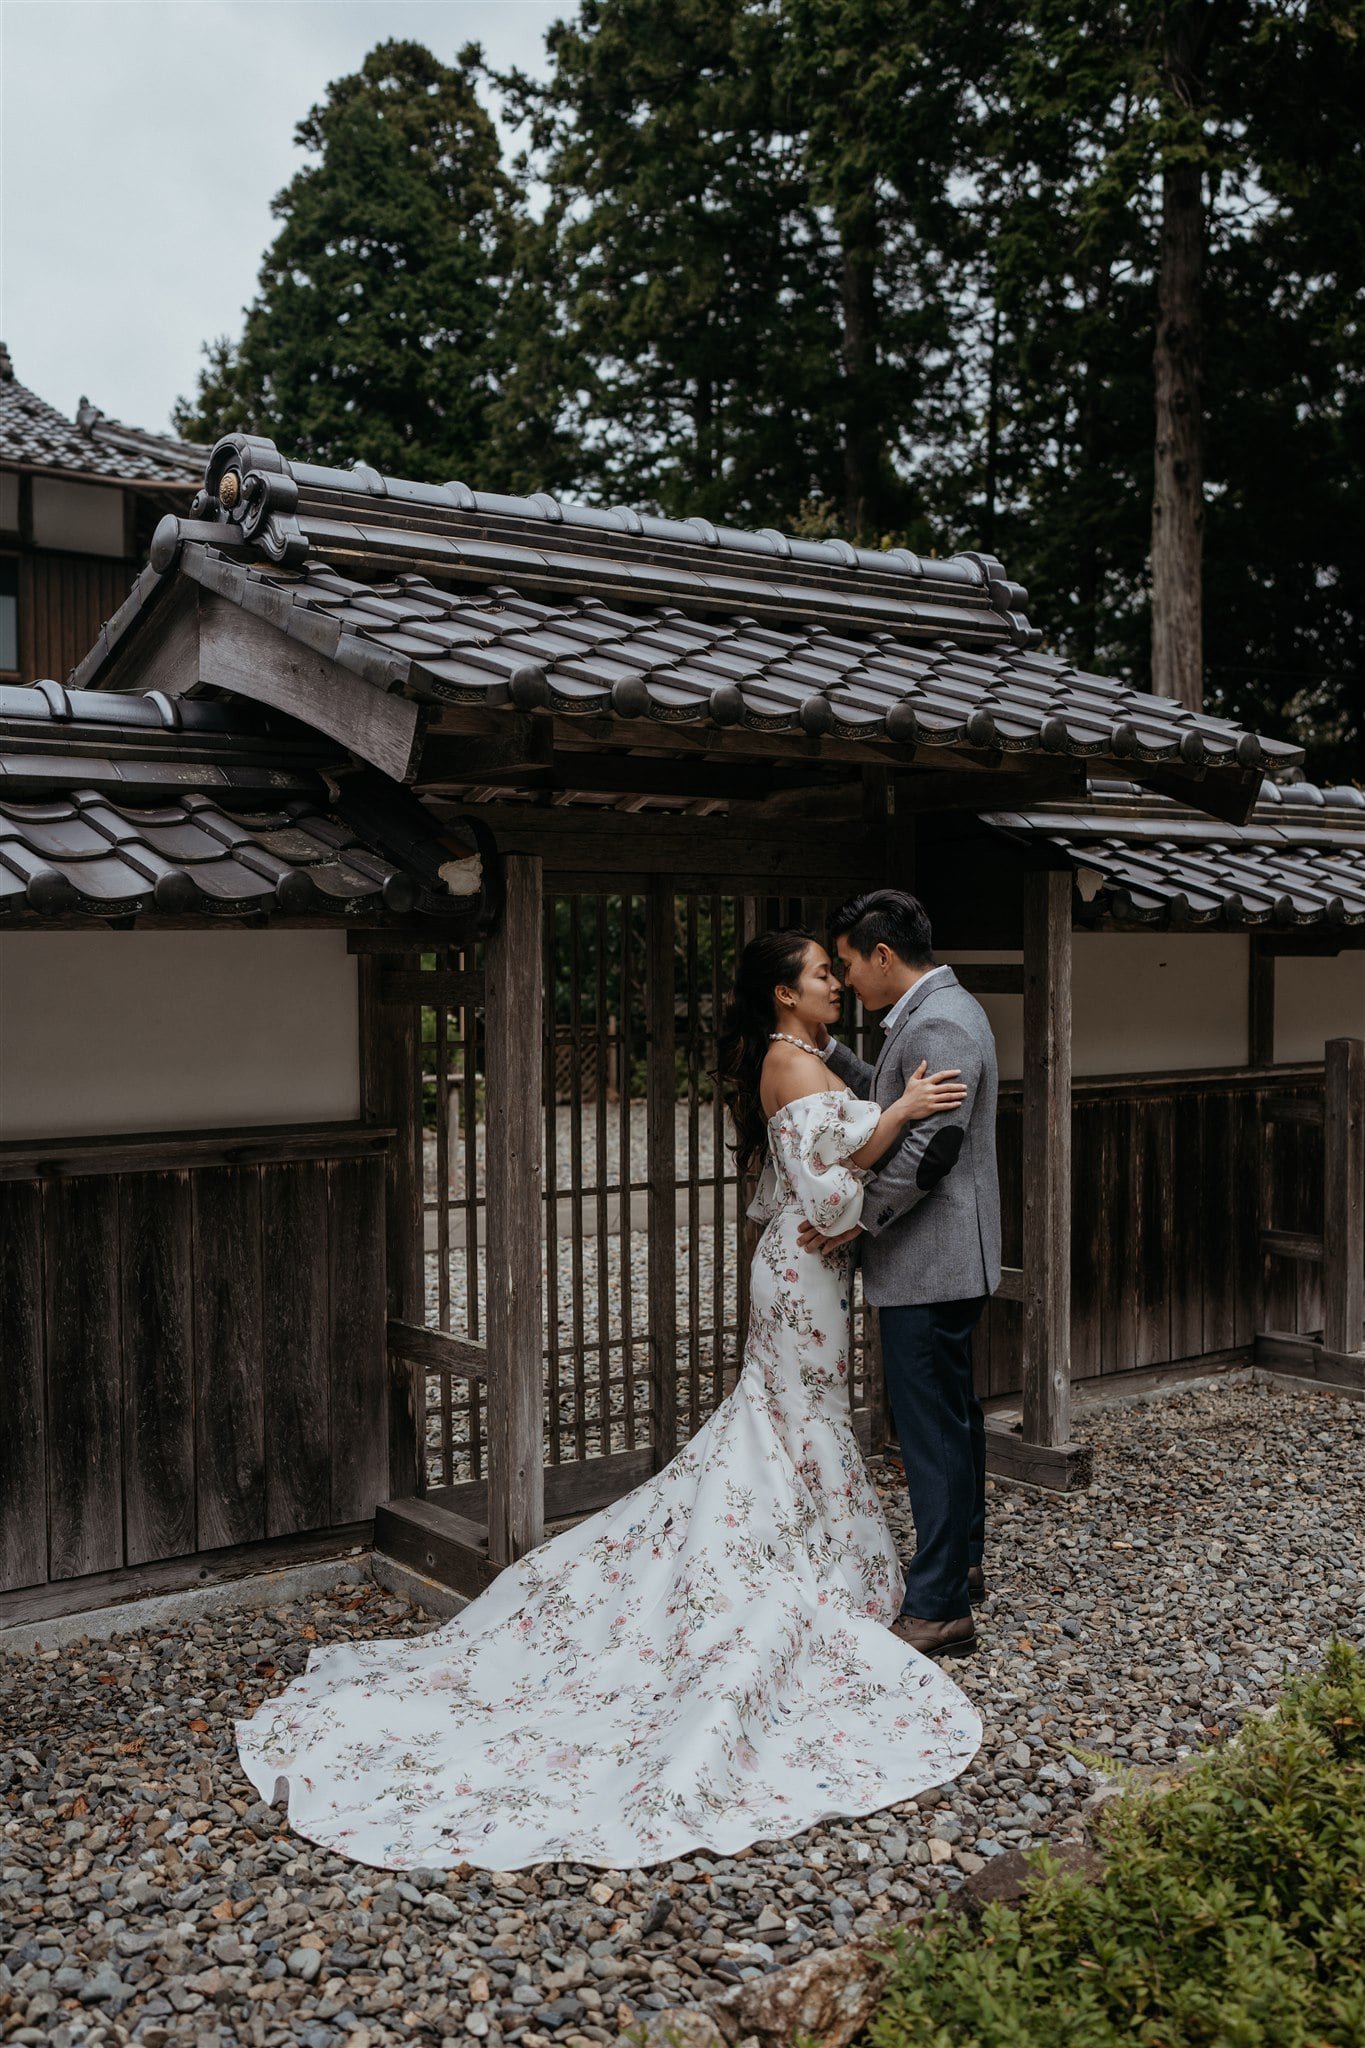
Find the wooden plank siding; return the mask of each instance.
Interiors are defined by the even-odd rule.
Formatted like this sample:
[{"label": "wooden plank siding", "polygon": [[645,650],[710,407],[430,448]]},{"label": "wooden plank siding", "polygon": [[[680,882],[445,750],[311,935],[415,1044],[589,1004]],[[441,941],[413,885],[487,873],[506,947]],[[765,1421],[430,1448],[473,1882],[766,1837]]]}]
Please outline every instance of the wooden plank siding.
[{"label": "wooden plank siding", "polygon": [[[1265,1111],[1270,1100],[1321,1104],[1321,1071],[1297,1070],[1291,1078],[1229,1070],[1225,1073],[1075,1084],[1072,1114],[1073,1171],[1071,1337],[1073,1381],[1249,1349],[1257,1329],[1307,1331],[1322,1327],[1319,1268],[1259,1250],[1262,1218],[1282,1230],[1311,1235],[1322,1230],[1323,1134],[1321,1120],[1271,1121]],[[1023,1384],[1017,1305],[996,1299],[983,1317],[977,1355],[977,1386],[994,1397],[1018,1395]],[[1002,1088],[998,1126],[1004,1264],[1017,1264],[1022,1252],[1019,1086]]]},{"label": "wooden plank siding", "polygon": [[144,562],[38,550],[20,554],[18,603],[20,676],[25,680],[50,678],[63,683],[88,651],[102,627],[124,601]]},{"label": "wooden plank siding", "polygon": [[[23,1600],[23,1589],[90,1580],[102,1601],[116,1596],[121,1574],[140,1583],[147,1568],[266,1544],[366,1526],[389,1491],[385,1248],[385,1157],[372,1132],[344,1127],[331,1156],[317,1156],[318,1129],[279,1142],[279,1157],[235,1165],[166,1162],[164,1137],[112,1140],[103,1172],[93,1144],[76,1174],[58,1168],[0,1182],[0,1595]],[[157,1168],[141,1172],[132,1165],[141,1142]]]}]

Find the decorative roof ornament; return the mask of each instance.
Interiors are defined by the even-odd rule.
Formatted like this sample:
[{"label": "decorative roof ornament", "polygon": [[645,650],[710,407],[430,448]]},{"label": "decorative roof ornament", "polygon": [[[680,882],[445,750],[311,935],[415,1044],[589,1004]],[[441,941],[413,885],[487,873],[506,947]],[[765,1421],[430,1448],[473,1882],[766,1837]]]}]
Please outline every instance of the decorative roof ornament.
[{"label": "decorative roof ornament", "polygon": [[224,519],[240,527],[241,538],[280,566],[298,567],[308,555],[309,544],[296,519],[299,494],[290,464],[267,438],[235,433],[221,438],[210,453],[203,490],[196,499],[191,514],[197,519]]}]

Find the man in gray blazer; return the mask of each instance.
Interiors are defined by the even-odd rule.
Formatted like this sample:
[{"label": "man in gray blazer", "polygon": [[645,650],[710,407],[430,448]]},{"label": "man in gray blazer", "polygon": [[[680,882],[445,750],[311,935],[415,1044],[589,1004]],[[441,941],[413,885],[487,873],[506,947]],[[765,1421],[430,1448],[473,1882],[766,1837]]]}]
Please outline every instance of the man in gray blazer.
[{"label": "man in gray blazer", "polygon": [[[958,1071],[967,1092],[961,1107],[911,1124],[866,1185],[859,1233],[865,1298],[877,1308],[890,1404],[904,1463],[918,1542],[895,1631],[925,1655],[970,1653],[976,1639],[970,1604],[984,1596],[985,1451],[983,1414],[972,1380],[971,1333],[1000,1279],[1000,1224],[996,1147],[997,1063],[993,1036],[984,1011],[948,968],[933,961],[930,921],[916,897],[890,888],[854,898],[836,913],[831,932],[846,981],[865,1008],[883,1011],[884,1043],[873,1067],[832,1038],[824,1050],[828,1066],[862,1098],[891,1104],[917,1067]],[[807,1225],[801,1240],[811,1250],[825,1242]]]}]

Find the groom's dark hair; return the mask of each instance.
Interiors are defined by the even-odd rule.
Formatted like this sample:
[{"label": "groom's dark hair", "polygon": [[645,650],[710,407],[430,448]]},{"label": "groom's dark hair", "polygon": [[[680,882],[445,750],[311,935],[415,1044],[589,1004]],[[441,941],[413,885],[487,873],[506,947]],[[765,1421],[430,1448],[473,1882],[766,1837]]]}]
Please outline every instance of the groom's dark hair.
[{"label": "groom's dark hair", "polygon": [[853,949],[866,959],[878,944],[884,944],[908,966],[919,968],[934,965],[931,924],[923,905],[910,893],[894,889],[879,889],[850,898],[836,911],[830,926],[831,944],[844,935]]}]

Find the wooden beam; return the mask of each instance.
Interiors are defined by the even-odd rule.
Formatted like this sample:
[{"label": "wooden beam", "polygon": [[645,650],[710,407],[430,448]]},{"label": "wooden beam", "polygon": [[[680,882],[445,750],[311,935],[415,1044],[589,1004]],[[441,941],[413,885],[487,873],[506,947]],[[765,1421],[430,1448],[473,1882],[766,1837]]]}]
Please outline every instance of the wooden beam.
[{"label": "wooden beam", "polygon": [[547,770],[552,759],[553,733],[551,721],[545,716],[504,709],[495,715],[497,721],[489,730],[441,733],[429,737],[423,749],[421,780],[424,789],[532,777]]},{"label": "wooden beam", "polygon": [[477,1007],[483,1003],[485,988],[484,978],[480,973],[448,970],[389,970],[382,973],[380,997],[385,1004],[412,1004],[452,1008]]},{"label": "wooden beam", "polygon": [[1018,1267],[1002,1267],[1000,1284],[997,1290],[996,1298],[1005,1301],[1022,1303],[1025,1299],[1024,1276],[1023,1269]]},{"label": "wooden beam", "polygon": [[1084,796],[1086,787],[1085,761],[1031,754],[1017,754],[987,765],[973,766],[969,756],[949,757],[951,764],[896,776],[898,806],[917,812],[950,810],[987,813]]},{"label": "wooden beam", "polygon": [[1275,958],[1258,935],[1252,934],[1249,939],[1248,984],[1248,1065],[1258,1069],[1273,1066],[1275,1054]]},{"label": "wooden beam", "polygon": [[953,965],[953,971],[960,985],[976,996],[987,995],[1023,995],[1025,969],[1021,963],[963,963]]},{"label": "wooden beam", "polygon": [[1356,1354],[1365,1349],[1365,1039],[1341,1037],[1327,1041],[1325,1055],[1324,1212],[1322,1274],[1325,1348],[1332,1353]]},{"label": "wooden beam", "polygon": [[[608,1505],[650,1477],[653,1470],[651,1447],[646,1446],[547,1465],[545,1469],[545,1509],[547,1524],[568,1521]],[[430,1505],[449,1508],[477,1525],[487,1522],[487,1481],[470,1480],[433,1490],[427,1499]]]},{"label": "wooden beam", "polygon": [[499,1567],[490,1558],[487,1530],[446,1508],[421,1499],[407,1498],[383,1504],[377,1509],[374,1528],[374,1547],[386,1556],[472,1600],[495,1579]]},{"label": "wooden beam", "polygon": [[1079,1491],[1089,1486],[1093,1472],[1093,1452],[1091,1446],[1082,1443],[1064,1442],[1049,1445],[1027,1441],[1027,1424],[1022,1435],[988,1420],[986,1430],[986,1467],[991,1476],[1061,1492]]},{"label": "wooden beam", "polygon": [[453,1374],[466,1379],[486,1380],[488,1371],[486,1346],[480,1342],[457,1336],[442,1330],[390,1319],[387,1325],[387,1337],[390,1350],[406,1362],[422,1370]]},{"label": "wooden beam", "polygon": [[369,1519],[327,1529],[203,1550],[184,1556],[108,1570],[0,1593],[0,1628],[43,1623],[64,1615],[280,1570],[313,1559],[335,1559],[342,1564],[372,1544],[375,1523]]},{"label": "wooden beam", "polygon": [[1343,951],[1359,950],[1365,943],[1365,931],[1357,926],[1348,929],[1308,930],[1297,932],[1265,932],[1258,934],[1261,949],[1273,958],[1336,957]]},{"label": "wooden beam", "polygon": [[1259,1232],[1260,1250],[1266,1254],[1310,1263],[1321,1262],[1324,1256],[1324,1238],[1311,1233],[1268,1227]]},{"label": "wooden beam", "polygon": [[515,853],[506,860],[504,913],[486,948],[487,1101],[487,1349],[489,1366],[487,1429],[490,1558],[498,1567],[514,1561],[541,1542],[544,1532],[541,1124],[542,1084],[542,871],[539,859]]},{"label": "wooden beam", "polygon": [[669,1463],[677,1451],[676,1152],[676,1052],[674,883],[660,875],[651,881],[647,906],[647,1151],[648,1313],[651,1437],[656,1471]]},{"label": "wooden beam", "polygon": [[[382,1000],[383,976],[408,964],[401,956],[364,956],[358,963],[361,1112],[394,1132],[387,1156],[385,1195],[386,1300],[389,1319],[420,1326],[425,1314],[423,1257],[424,1179],[421,1079],[420,1016],[416,1006],[391,1006]],[[424,1484],[425,1384],[390,1347],[386,1364],[388,1392],[388,1491],[390,1498],[418,1493]]]},{"label": "wooden beam", "polygon": [[525,750],[507,749],[507,758],[500,762],[493,742],[475,739],[462,741],[443,737],[427,743],[422,759],[421,781],[424,791],[501,784],[551,793],[580,792],[607,795],[671,796],[748,804],[764,803],[777,794],[849,787],[847,764],[782,765],[762,761],[700,760],[691,757],[563,748],[543,760],[527,758]]},{"label": "wooden beam", "polygon": [[1267,1124],[1281,1122],[1320,1126],[1324,1123],[1324,1101],[1298,1097],[1267,1097],[1262,1104],[1262,1121]]},{"label": "wooden beam", "polygon": [[0,1181],[55,1180],[197,1168],[289,1163],[310,1159],[348,1159],[384,1151],[394,1134],[392,1127],[357,1123],[292,1126],[260,1126],[204,1132],[153,1132],[93,1138],[23,1139],[0,1143]]},{"label": "wooden beam", "polygon": [[1023,1319],[1024,1438],[1031,1445],[1055,1447],[1067,1444],[1070,1432],[1071,1039],[1072,877],[1069,871],[1031,873],[1026,877],[1024,914],[1023,1237],[1024,1312]]},{"label": "wooden beam", "polygon": [[1259,1367],[1303,1379],[1352,1388],[1365,1389],[1365,1354],[1358,1350],[1353,1353],[1330,1349],[1314,1337],[1301,1333],[1270,1331],[1256,1334],[1252,1361]]},{"label": "wooden beam", "polygon": [[625,872],[673,877],[684,871],[719,878],[752,877],[762,886],[779,885],[778,893],[801,893],[800,882],[808,878],[823,892],[862,885],[880,872],[881,832],[850,820],[824,841],[814,838],[808,822],[665,815],[639,816],[612,810],[518,804],[468,806],[468,814],[488,824],[502,853],[536,855],[550,870],[618,875]]},{"label": "wooden beam", "polygon": [[206,595],[201,605],[198,679],[206,686],[224,689],[276,708],[332,738],[400,783],[415,779],[424,723],[418,704],[398,693],[386,692],[224,598]]}]

